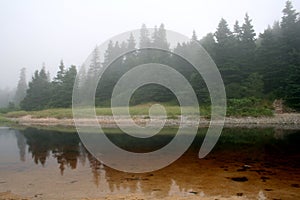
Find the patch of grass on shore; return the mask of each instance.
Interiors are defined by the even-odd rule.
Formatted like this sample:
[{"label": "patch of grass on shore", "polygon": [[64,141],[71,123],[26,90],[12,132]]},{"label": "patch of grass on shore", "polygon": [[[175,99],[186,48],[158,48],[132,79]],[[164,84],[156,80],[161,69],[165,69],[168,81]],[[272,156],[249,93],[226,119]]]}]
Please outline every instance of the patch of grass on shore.
[{"label": "patch of grass on shore", "polygon": [[[16,111],[5,114],[5,117],[11,118],[15,118],[22,117],[27,115],[31,115],[31,117],[36,118],[44,118],[51,117],[59,119],[67,118],[71,118],[73,117],[72,110],[71,108],[52,108],[54,109],[49,109],[37,111]],[[142,104],[144,105],[131,106],[130,109],[130,114],[133,115],[149,115],[149,108],[150,108],[152,104]],[[165,106],[166,111],[168,117],[172,117],[177,116],[181,114],[180,107],[178,106]],[[112,112],[111,108],[100,107],[96,107],[96,114],[99,116],[112,116]],[[120,115],[125,114],[126,114],[126,107],[117,107],[116,109]],[[191,114],[195,114],[195,108],[191,107],[186,107],[188,112]],[[159,115],[160,113],[154,111],[153,115],[157,114]]]},{"label": "patch of grass on shore", "polygon": [[229,99],[227,103],[227,116],[245,117],[246,116],[258,117],[263,116],[273,116],[274,114],[272,109],[272,105],[270,101],[263,100],[254,98],[243,98],[241,99]]},{"label": "patch of grass on shore", "polygon": [[9,112],[3,115],[6,117],[11,118],[16,118],[25,116],[29,114],[29,112],[21,110],[22,111],[15,111]]},{"label": "patch of grass on shore", "polygon": [[[232,99],[228,100],[227,109],[227,116],[241,117],[250,116],[254,117],[265,116],[273,116],[272,106],[270,102],[257,99],[253,98],[246,98],[242,99]],[[72,108],[53,108],[37,111],[19,111],[9,112],[3,115],[8,118],[16,118],[28,115],[30,115],[34,118],[55,118],[59,119],[68,118],[73,118]],[[147,103],[142,105],[130,106],[130,114],[134,116],[147,116],[143,118],[149,117],[149,109],[154,103]],[[181,113],[181,109],[178,105],[162,104],[166,111],[168,119],[176,119]],[[111,108],[107,107],[96,107],[96,114],[99,116],[112,116],[112,112]],[[206,118],[210,118],[211,107],[203,105],[204,106],[200,106],[200,115]],[[119,115],[126,114],[126,107],[115,107]],[[197,113],[195,107],[185,107],[188,113],[193,115]],[[154,111],[153,114],[161,115],[161,112]]]},{"label": "patch of grass on shore", "polygon": [[46,118],[48,117],[61,119],[66,118],[71,118],[73,117],[71,108],[52,108],[54,109],[49,109],[37,111],[16,111],[5,114],[6,117],[11,118],[15,118],[22,117],[27,115],[31,115],[34,118]]}]

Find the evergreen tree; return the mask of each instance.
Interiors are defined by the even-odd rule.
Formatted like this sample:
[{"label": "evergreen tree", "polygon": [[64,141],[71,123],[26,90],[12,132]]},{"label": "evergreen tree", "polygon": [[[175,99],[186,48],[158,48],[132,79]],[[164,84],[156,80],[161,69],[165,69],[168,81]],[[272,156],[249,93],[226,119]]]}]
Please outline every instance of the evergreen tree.
[{"label": "evergreen tree", "polygon": [[282,90],[283,80],[281,76],[284,72],[284,68],[281,66],[284,66],[283,61],[281,57],[282,53],[281,30],[279,22],[275,22],[272,28],[270,27],[263,32],[265,33],[260,34],[259,39],[260,37],[260,44],[257,50],[257,66],[258,64],[257,72],[263,74],[264,83],[264,93],[273,93],[277,96],[281,96]]},{"label": "evergreen tree", "polygon": [[107,66],[110,62],[112,62],[113,57],[114,45],[112,40],[110,40],[108,44],[108,46],[104,54],[104,59],[103,66]]},{"label": "evergreen tree", "polygon": [[296,109],[300,109],[299,103],[300,85],[300,77],[299,73],[300,69],[300,44],[299,42],[300,38],[299,20],[297,20],[298,13],[294,10],[290,1],[287,1],[283,13],[282,21],[274,23],[273,27],[265,30],[264,33],[260,34],[260,41],[257,53],[258,63],[260,67],[257,71],[263,73],[264,87],[264,92],[275,98],[281,98],[285,99],[288,105]]},{"label": "evergreen tree", "polygon": [[97,87],[97,81],[100,75],[102,66],[103,65],[105,68],[112,60],[112,58],[108,51],[113,51],[114,46],[112,41],[109,41],[108,48],[104,56],[104,60],[103,64],[101,65],[99,51],[97,45],[95,48],[92,53],[91,57],[88,63],[88,68],[84,86],[84,97],[85,95],[87,101],[90,101],[92,96],[94,96],[94,92],[93,88]]},{"label": "evergreen tree", "polygon": [[[150,36],[149,31],[146,26],[147,25],[143,24],[140,30],[139,47],[141,49],[148,47],[152,47]],[[151,58],[152,56],[149,50],[145,50],[145,49],[143,50],[139,50],[138,53],[138,62],[141,63],[146,63],[151,62]]]},{"label": "evergreen tree", "polygon": [[[88,71],[87,76],[89,80],[93,80],[98,77],[101,71],[101,65],[99,51],[97,46],[96,46],[92,53],[92,57],[91,58],[89,67]],[[111,61],[112,60],[106,60],[105,63],[107,63]],[[113,47],[114,46],[110,47],[113,48]],[[109,45],[111,44],[110,42]]]},{"label": "evergreen tree", "polygon": [[198,40],[195,30],[193,30],[192,36],[192,40],[198,41]]},{"label": "evergreen tree", "polygon": [[159,40],[158,37],[158,30],[156,24],[154,27],[154,30],[151,37],[152,37],[151,44],[151,46],[156,47],[158,47]]},{"label": "evergreen tree", "polygon": [[241,41],[246,44],[248,48],[249,47],[253,49],[255,48],[255,38],[256,34],[251,23],[252,21],[249,17],[247,13],[245,15],[244,22],[241,29],[242,29],[241,36]]},{"label": "evergreen tree", "polygon": [[296,51],[300,51],[299,40],[300,40],[299,31],[298,26],[299,28],[299,19],[297,24],[297,17],[299,13],[297,13],[295,9],[294,10],[291,1],[287,1],[285,7],[282,12],[283,12],[283,15],[281,23],[282,37],[283,43],[282,50],[283,56],[285,60],[289,65],[294,63],[297,62],[299,56],[296,52]]},{"label": "evergreen tree", "polygon": [[72,103],[72,99],[73,87],[77,87],[77,86],[73,84],[75,84],[75,80],[77,73],[77,71],[76,66],[72,65],[65,73],[64,77],[63,78],[62,90],[63,92],[63,101],[61,105],[61,107],[71,107]]},{"label": "evergreen tree", "polygon": [[221,68],[225,68],[232,67],[232,60],[233,55],[232,51],[233,45],[233,37],[232,33],[228,27],[228,25],[225,19],[222,18],[218,25],[217,31],[216,31],[215,35],[217,43],[216,44],[216,57],[215,61],[218,67]]},{"label": "evergreen tree", "polygon": [[242,55],[242,48],[243,48],[241,44],[242,38],[242,27],[240,27],[239,23],[236,19],[236,21],[233,28],[233,46],[232,50],[233,56],[233,61],[232,65],[236,67],[239,71],[242,65],[241,59]]},{"label": "evergreen tree", "polygon": [[22,68],[20,72],[20,76],[15,95],[14,102],[17,107],[24,98],[25,98],[26,94],[27,87],[26,76],[26,68]]},{"label": "evergreen tree", "polygon": [[157,48],[169,49],[169,45],[167,41],[166,35],[166,31],[164,27],[164,24],[161,24],[158,30],[157,30],[156,26],[154,29],[156,30],[154,30],[152,42],[154,47]]},{"label": "evergreen tree", "polygon": [[254,65],[255,51],[256,46],[255,41],[255,36],[256,34],[251,23],[252,20],[249,17],[247,13],[245,15],[244,22],[241,28],[242,32],[241,33],[240,53],[240,64],[243,69],[244,67],[244,71],[248,74],[251,72],[255,71],[255,69],[253,69]]},{"label": "evergreen tree", "polygon": [[135,39],[132,33],[131,33],[129,38],[128,41],[127,47],[128,51],[134,50],[136,48],[136,44]]},{"label": "evergreen tree", "polygon": [[51,96],[51,100],[49,104],[50,107],[64,107],[64,94],[65,96],[63,89],[63,82],[66,71],[65,73],[65,67],[63,62],[61,59],[59,67],[59,72],[58,70],[56,77],[55,75],[54,79],[51,84],[51,91],[52,95]]},{"label": "evergreen tree", "polygon": [[[238,91],[241,90],[241,84],[244,79],[243,75],[238,64],[237,65],[237,60],[236,60],[238,56],[237,51],[235,47],[235,39],[232,32],[231,32],[225,19],[222,18],[219,24],[216,32],[215,35],[217,43],[216,44],[216,50],[215,61],[219,69],[226,87],[226,91],[229,96],[237,98],[234,94]],[[234,88],[235,89],[230,89],[230,88]],[[231,86],[233,85],[234,87]]]},{"label": "evergreen tree", "polygon": [[232,36],[232,33],[228,27],[227,21],[226,20],[222,18],[219,23],[218,25],[217,32],[216,30],[215,36],[217,40],[217,42],[219,46],[223,46],[227,45],[230,40]]},{"label": "evergreen tree", "polygon": [[249,97],[262,98],[263,96],[264,83],[263,80],[262,75],[261,75],[257,73],[253,73],[248,76],[248,77],[245,81],[244,85],[246,89],[246,93],[245,96]]},{"label": "evergreen tree", "polygon": [[286,88],[286,95],[285,99],[287,104],[288,105],[298,111],[300,111],[300,65],[293,65],[290,67],[289,74],[287,84],[285,90]]},{"label": "evergreen tree", "polygon": [[44,66],[40,71],[35,71],[34,75],[31,82],[29,82],[29,87],[26,94],[25,98],[21,101],[20,105],[22,109],[27,110],[39,110],[47,108],[49,104],[51,95],[51,85],[48,79],[48,77]]},{"label": "evergreen tree", "polygon": [[[154,48],[161,48],[165,50],[169,50],[169,44],[167,40],[166,31],[164,27],[164,24],[161,24],[158,30],[157,30],[155,26],[155,29],[153,37],[153,41],[152,41]],[[159,51],[158,52],[157,50],[152,52],[152,62],[157,62],[163,64],[168,64],[170,61],[170,54]]]},{"label": "evergreen tree", "polygon": [[282,35],[282,49],[281,56],[283,60],[284,66],[284,70],[280,77],[284,80],[282,86],[283,90],[282,93],[287,102],[287,104],[296,109],[300,110],[300,67],[300,19],[297,19],[299,14],[293,7],[291,1],[287,1],[284,9],[283,10],[283,15],[281,23]]},{"label": "evergreen tree", "polygon": [[208,33],[207,35],[203,37],[200,41],[200,43],[203,47],[208,53],[212,58],[213,59],[215,59],[216,55],[216,44],[215,39],[213,33]]},{"label": "evergreen tree", "polygon": [[236,41],[241,41],[242,35],[242,30],[240,26],[238,21],[236,19],[236,21],[234,25],[233,31],[233,35]]},{"label": "evergreen tree", "polygon": [[169,44],[167,40],[166,31],[164,27],[164,24],[161,24],[158,31],[158,41],[157,41],[159,44],[159,46],[165,49],[169,49]]},{"label": "evergreen tree", "polygon": [[287,0],[286,3],[285,7],[282,12],[283,12],[282,20],[281,22],[281,26],[284,32],[286,31],[286,32],[290,31],[294,28],[297,21],[297,17],[299,13],[298,14],[294,8],[293,10],[293,6],[291,2],[291,1]]},{"label": "evergreen tree", "polygon": [[143,24],[140,30],[139,46],[139,48],[142,48],[149,47],[149,46],[151,42],[150,38],[149,37],[149,32],[145,24]]},{"label": "evergreen tree", "polygon": [[57,84],[61,84],[64,76],[65,74],[65,67],[62,59],[60,62],[59,71],[57,73],[56,77],[55,77],[53,82]]}]

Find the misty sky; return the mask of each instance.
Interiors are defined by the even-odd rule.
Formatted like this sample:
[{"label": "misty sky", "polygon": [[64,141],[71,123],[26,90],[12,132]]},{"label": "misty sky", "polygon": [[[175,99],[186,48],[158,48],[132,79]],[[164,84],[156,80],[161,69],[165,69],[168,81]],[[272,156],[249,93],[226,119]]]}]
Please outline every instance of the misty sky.
[{"label": "misty sky", "polygon": [[[34,70],[41,68],[43,61],[53,77],[56,73],[60,60],[63,59],[66,66],[73,64],[77,66],[81,65],[96,45],[101,43],[113,36],[129,30],[140,28],[144,22],[149,28],[164,22],[165,28],[190,36],[194,29],[200,38],[209,32],[214,32],[221,17],[226,19],[232,29],[235,20],[243,21],[244,16],[247,11],[257,33],[263,31],[268,25],[281,18],[285,0],[215,0],[186,0],[182,1],[168,0],[153,0],[149,1],[141,0],[52,0],[45,1],[36,0],[0,0],[0,67],[1,71],[0,88],[12,88],[16,86],[21,67],[27,67],[27,79],[30,80]],[[300,11],[300,1],[292,0],[295,10]]]}]

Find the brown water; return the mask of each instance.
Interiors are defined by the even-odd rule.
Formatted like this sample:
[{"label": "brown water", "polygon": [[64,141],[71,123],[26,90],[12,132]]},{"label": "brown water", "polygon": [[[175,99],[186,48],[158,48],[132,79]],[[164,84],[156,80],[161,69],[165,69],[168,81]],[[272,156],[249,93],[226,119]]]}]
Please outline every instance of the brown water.
[{"label": "brown water", "polygon": [[[225,129],[214,150],[205,159],[198,159],[197,155],[205,133],[205,129],[200,130],[192,146],[181,158],[169,166],[158,171],[144,174],[131,174],[114,170],[102,164],[91,156],[86,150],[75,133],[67,133],[52,131],[39,130],[31,128],[24,130],[4,129],[3,127],[0,131],[0,193],[9,190],[14,193],[33,199],[75,199],[108,197],[116,195],[134,195],[156,199],[161,198],[174,197],[174,199],[181,197],[242,197],[250,199],[300,199],[300,131],[288,131],[268,129]],[[135,143],[128,145],[133,140],[128,140],[116,129],[111,129],[110,139],[122,146],[137,149],[136,144],[140,150],[158,147],[172,139],[172,134],[162,135],[146,144]],[[173,132],[174,128],[166,131]]]}]

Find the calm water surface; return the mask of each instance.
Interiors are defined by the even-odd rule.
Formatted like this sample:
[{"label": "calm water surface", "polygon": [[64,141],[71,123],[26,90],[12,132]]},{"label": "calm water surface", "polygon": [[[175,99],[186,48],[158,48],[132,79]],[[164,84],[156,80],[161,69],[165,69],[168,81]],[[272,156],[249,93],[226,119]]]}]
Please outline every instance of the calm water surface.
[{"label": "calm water surface", "polygon": [[[18,130],[6,128],[0,128],[0,193],[9,190],[14,193],[35,199],[69,199],[98,198],[110,195],[127,194],[141,194],[158,198],[173,196],[222,196],[226,197],[239,196],[255,199],[259,196],[271,199],[300,199],[300,130],[257,129],[225,129],[214,150],[205,159],[198,159],[197,155],[206,130],[201,129],[188,151],[178,160],[169,166],[158,171],[142,174],[133,174],[117,171],[102,164],[87,152],[76,133],[69,133],[41,130],[30,128],[23,130]],[[175,129],[164,130],[169,134],[161,134],[145,141],[135,140],[123,134],[117,129],[110,129],[108,137],[122,148],[137,152],[147,152],[162,147],[172,139]]]}]

